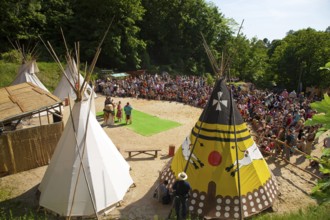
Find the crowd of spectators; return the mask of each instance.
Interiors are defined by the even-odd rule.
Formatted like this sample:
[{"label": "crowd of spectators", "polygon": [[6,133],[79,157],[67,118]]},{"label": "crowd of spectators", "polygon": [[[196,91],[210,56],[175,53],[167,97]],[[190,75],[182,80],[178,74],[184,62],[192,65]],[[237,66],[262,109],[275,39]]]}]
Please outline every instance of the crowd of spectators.
[{"label": "crowd of spectators", "polygon": [[197,107],[204,107],[212,91],[213,87],[206,84],[203,77],[191,76],[177,76],[173,78],[168,74],[158,74],[152,75],[148,74],[144,74],[137,76],[120,79],[112,78],[108,78],[105,80],[100,79],[96,81],[97,92],[101,92],[105,95],[109,96],[126,97],[131,97],[148,99],[180,102]]},{"label": "crowd of spectators", "polygon": [[294,90],[289,93],[285,88],[281,93],[275,93],[270,91],[248,90],[250,91],[242,90],[238,91],[235,87],[232,87],[237,104],[243,118],[252,126],[252,130],[256,132],[257,136],[255,140],[260,148],[265,152],[280,154],[288,160],[290,159],[291,154],[298,150],[310,155],[311,153],[317,130],[320,126],[304,126],[305,121],[313,116],[317,112],[311,108],[310,103],[320,99],[316,96],[311,96],[307,93],[306,97],[303,92],[297,94]]},{"label": "crowd of spectators", "polygon": [[[310,103],[320,99],[316,96],[306,95],[302,92],[297,94],[294,90],[289,93],[285,88],[282,92],[265,91],[261,91],[254,88],[253,85],[244,88],[240,86],[236,87],[232,85],[228,88],[231,89],[238,108],[244,120],[249,123],[258,136],[255,140],[260,148],[264,151],[280,153],[288,159],[294,151],[293,149],[298,149],[307,154],[311,154],[312,146],[318,126],[304,126],[304,122],[315,114],[315,111],[311,109]],[[172,77],[168,74],[156,74],[154,75],[145,74],[133,77],[128,77],[124,79],[115,79],[97,80],[97,90],[107,96],[128,97],[181,102],[192,106],[204,108],[212,92],[213,86],[206,84],[204,77],[192,76],[178,76]],[[290,152],[286,151],[287,148],[275,140],[281,141],[292,148]]]}]

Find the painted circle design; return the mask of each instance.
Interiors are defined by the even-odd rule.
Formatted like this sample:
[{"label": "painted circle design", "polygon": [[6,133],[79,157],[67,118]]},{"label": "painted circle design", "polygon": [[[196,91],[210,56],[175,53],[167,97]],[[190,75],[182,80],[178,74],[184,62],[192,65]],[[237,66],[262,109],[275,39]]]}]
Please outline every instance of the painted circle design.
[{"label": "painted circle design", "polygon": [[212,151],[209,155],[208,157],[208,161],[210,165],[215,166],[221,165],[219,164],[222,162],[222,158],[221,154],[217,151]]}]

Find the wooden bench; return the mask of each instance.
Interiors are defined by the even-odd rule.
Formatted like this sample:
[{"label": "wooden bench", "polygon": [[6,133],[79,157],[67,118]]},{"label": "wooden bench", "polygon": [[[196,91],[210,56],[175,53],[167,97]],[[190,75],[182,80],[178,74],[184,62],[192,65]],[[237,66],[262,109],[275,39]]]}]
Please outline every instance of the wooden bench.
[{"label": "wooden bench", "polygon": [[[158,152],[162,150],[159,149],[150,149],[146,150],[126,150],[127,153],[128,151],[129,158],[130,158],[143,153],[144,154],[150,155],[156,157],[158,156]],[[134,153],[136,154],[131,154]]]}]

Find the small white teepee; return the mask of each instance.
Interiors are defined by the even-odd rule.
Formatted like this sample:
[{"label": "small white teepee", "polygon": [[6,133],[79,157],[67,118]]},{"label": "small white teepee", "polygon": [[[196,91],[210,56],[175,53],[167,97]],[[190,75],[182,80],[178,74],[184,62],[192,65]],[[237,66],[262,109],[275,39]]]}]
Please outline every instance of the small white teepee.
[{"label": "small white teepee", "polygon": [[[58,97],[62,100],[64,100],[69,97],[75,100],[77,98],[75,90],[71,87],[69,82],[67,81],[70,80],[71,84],[74,85],[80,84],[79,86],[81,87],[84,81],[84,80],[83,76],[79,73],[79,81],[78,78],[77,65],[73,58],[68,61],[69,62],[65,70],[66,77],[63,73],[60,81],[57,86],[53,93],[54,95]],[[90,85],[88,84],[87,83],[87,87],[84,93],[84,96],[87,97],[92,93],[92,89]],[[96,95],[94,92],[94,97],[95,99]]]},{"label": "small white teepee", "polygon": [[37,60],[28,60],[30,61],[25,61],[21,66],[15,79],[12,83],[12,85],[14,85],[26,82],[30,82],[34,84],[44,90],[48,92],[50,91],[43,85],[43,84],[36,75],[39,71],[36,61]]}]

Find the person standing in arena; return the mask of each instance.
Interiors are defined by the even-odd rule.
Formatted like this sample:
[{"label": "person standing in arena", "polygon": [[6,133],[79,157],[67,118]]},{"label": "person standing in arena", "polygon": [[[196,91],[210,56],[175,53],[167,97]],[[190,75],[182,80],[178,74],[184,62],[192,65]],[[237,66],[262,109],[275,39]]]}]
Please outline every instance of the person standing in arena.
[{"label": "person standing in arena", "polygon": [[124,110],[126,117],[126,124],[132,124],[132,112],[133,108],[132,107],[129,103],[128,101],[124,108]]}]

